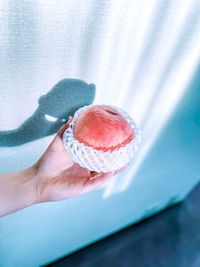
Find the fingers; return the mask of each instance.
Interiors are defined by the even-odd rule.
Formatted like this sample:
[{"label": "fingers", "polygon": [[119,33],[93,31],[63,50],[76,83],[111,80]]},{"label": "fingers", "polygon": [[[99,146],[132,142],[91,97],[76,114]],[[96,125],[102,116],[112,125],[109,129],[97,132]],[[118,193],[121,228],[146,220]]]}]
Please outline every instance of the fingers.
[{"label": "fingers", "polygon": [[62,136],[64,132],[69,126],[69,125],[73,118],[70,115],[68,122],[61,127],[54,138],[51,142],[48,147],[48,149],[57,151],[63,151],[64,149],[64,148],[62,140]]},{"label": "fingers", "polygon": [[108,172],[106,173],[96,173],[90,177],[87,181],[87,186],[88,186],[92,189],[97,187],[101,185],[107,181],[113,176],[115,175],[115,172]]},{"label": "fingers", "polygon": [[58,135],[61,139],[64,132],[69,126],[69,125],[73,119],[70,115],[69,118],[66,124],[65,124],[61,127],[57,133],[57,137]]},{"label": "fingers", "polygon": [[87,182],[87,185],[89,185],[91,189],[94,188],[95,188],[101,185],[106,182],[112,177],[115,175],[116,175],[126,168],[128,164],[126,164],[126,165],[119,169],[111,172],[104,173],[90,172],[91,173],[90,177]]},{"label": "fingers", "polygon": [[102,173],[98,173],[94,171],[90,171],[90,175],[89,180],[91,180],[95,179],[101,175],[102,175]]},{"label": "fingers", "polygon": [[[95,177],[100,177],[98,176],[102,175],[102,173],[98,173],[94,171],[92,171],[90,172],[91,176],[89,179],[92,180],[97,178]],[[112,173],[112,175],[116,175],[125,169],[128,165],[127,163],[126,165],[117,170],[116,170],[112,172],[111,172],[107,172],[111,174]]]}]

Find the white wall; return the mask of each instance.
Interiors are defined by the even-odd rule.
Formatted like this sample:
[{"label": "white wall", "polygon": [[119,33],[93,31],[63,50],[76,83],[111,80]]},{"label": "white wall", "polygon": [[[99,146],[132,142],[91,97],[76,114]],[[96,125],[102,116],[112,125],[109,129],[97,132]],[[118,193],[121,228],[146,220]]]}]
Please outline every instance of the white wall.
[{"label": "white wall", "polygon": [[[7,132],[18,129],[38,108],[38,101],[41,96],[47,94],[61,79],[80,79],[87,83],[96,85],[96,93],[94,103],[102,103],[116,105],[123,108],[131,114],[143,131],[143,142],[136,158],[124,173],[114,178],[102,189],[76,199],[62,202],[39,205],[16,213],[0,219],[0,266],[34,266],[52,260],[141,218],[159,210],[169,204],[169,200],[179,201],[197,183],[199,170],[197,156],[199,137],[193,134],[200,129],[194,119],[194,125],[186,131],[193,141],[189,144],[183,130],[182,115],[199,106],[192,100],[196,93],[190,93],[192,80],[198,65],[200,52],[199,40],[200,33],[199,2],[194,0],[161,1],[157,0],[116,0],[107,1],[87,0],[77,1],[67,0],[53,1],[49,0],[25,1],[1,0],[0,8],[0,137]],[[45,149],[53,136],[51,135],[24,144],[6,147],[0,138],[0,171],[5,172],[20,169],[33,164]],[[56,121],[56,116],[46,117],[47,120]],[[189,94],[191,101],[182,105]],[[185,145],[189,148],[182,155],[182,150]],[[192,174],[189,178],[191,172],[188,162],[193,165]],[[172,125],[173,137],[169,130]],[[181,112],[177,114],[177,107]],[[183,139],[182,143],[176,142]]]}]

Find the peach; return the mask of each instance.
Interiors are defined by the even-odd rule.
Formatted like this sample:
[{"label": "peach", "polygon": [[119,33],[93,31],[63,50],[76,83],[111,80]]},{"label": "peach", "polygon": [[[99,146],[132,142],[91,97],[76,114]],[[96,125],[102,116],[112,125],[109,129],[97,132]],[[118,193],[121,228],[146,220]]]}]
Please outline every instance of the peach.
[{"label": "peach", "polygon": [[90,107],[83,112],[79,117],[76,122],[74,128],[74,136],[79,142],[83,143],[88,146],[92,147],[98,150],[107,151],[109,150],[112,151],[121,147],[125,145],[130,142],[133,138],[133,132],[131,127],[124,117],[120,113],[119,111],[107,105],[96,105]]}]

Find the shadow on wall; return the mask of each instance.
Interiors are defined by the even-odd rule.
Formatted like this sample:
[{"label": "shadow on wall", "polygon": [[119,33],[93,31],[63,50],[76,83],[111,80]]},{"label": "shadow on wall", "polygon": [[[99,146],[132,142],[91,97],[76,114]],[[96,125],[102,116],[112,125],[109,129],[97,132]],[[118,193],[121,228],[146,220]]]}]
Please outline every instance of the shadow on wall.
[{"label": "shadow on wall", "polygon": [[82,80],[76,79],[63,79],[56,84],[46,95],[42,95],[39,99],[39,105],[35,112],[18,128],[14,130],[0,131],[0,146],[14,146],[23,144],[46,136],[53,134],[58,131],[58,130],[68,118],[71,114],[72,117],[76,110],[82,106],[91,104],[93,102],[95,95],[95,84],[88,84]]}]

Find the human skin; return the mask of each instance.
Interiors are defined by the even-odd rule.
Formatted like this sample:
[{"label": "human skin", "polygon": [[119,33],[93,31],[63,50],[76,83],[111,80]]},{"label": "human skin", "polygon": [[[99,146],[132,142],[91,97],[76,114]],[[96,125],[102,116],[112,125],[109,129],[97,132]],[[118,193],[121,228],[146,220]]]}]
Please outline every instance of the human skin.
[{"label": "human skin", "polygon": [[91,172],[87,169],[83,168],[73,161],[63,146],[62,135],[69,125],[70,121],[67,122],[58,132],[44,153],[34,165],[23,170],[12,173],[0,174],[0,217],[35,204],[50,201],[56,201],[71,198],[88,192],[97,188],[109,180],[114,175],[121,171],[124,167],[119,170],[114,172],[102,173]]}]

